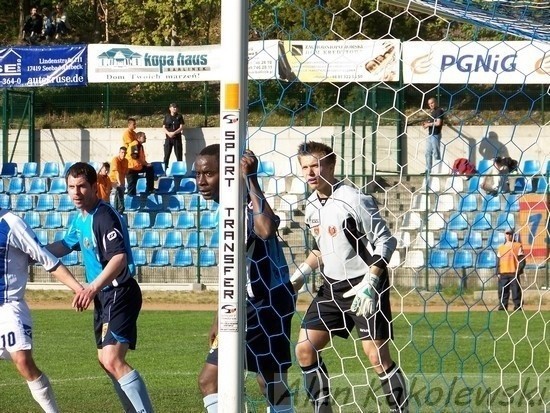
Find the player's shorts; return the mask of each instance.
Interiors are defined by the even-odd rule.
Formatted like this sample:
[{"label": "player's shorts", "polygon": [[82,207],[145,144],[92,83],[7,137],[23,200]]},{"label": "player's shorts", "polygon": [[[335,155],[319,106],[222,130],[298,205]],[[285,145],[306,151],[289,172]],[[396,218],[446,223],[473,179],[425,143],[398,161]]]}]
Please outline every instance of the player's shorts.
[{"label": "player's shorts", "polygon": [[393,339],[393,332],[391,322],[392,318],[390,300],[390,286],[386,270],[381,277],[376,289],[379,294],[378,311],[368,317],[358,316],[349,309],[355,297],[343,298],[343,294],[362,281],[363,277],[359,277],[350,280],[338,281],[326,278],[317,295],[310,305],[302,321],[301,328],[306,329],[327,331],[333,336],[348,337],[354,325],[361,340],[380,340]]},{"label": "player's shorts", "polygon": [[[291,365],[292,359],[290,335],[291,337],[291,323],[295,308],[295,294],[292,287],[289,283],[271,290],[270,297],[259,299],[255,298],[247,300],[246,358],[246,370],[253,372],[269,371],[276,372],[286,372]],[[210,364],[218,365],[217,338],[205,361]]]},{"label": "player's shorts", "polygon": [[32,349],[32,321],[29,308],[25,301],[16,301],[14,302],[8,302],[0,305],[0,359],[11,359],[10,353],[19,351]]},{"label": "player's shorts", "polygon": [[135,279],[132,278],[123,284],[117,287],[113,287],[99,292],[94,299],[94,328],[97,348],[100,349],[107,345],[119,343],[128,343],[129,349],[134,350],[137,342],[137,321],[142,304],[142,295],[141,290]]}]

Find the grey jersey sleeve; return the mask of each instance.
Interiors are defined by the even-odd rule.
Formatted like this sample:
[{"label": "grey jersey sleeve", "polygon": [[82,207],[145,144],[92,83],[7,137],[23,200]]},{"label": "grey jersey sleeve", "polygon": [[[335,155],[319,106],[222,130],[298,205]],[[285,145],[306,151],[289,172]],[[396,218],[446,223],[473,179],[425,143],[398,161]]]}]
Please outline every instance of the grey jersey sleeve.
[{"label": "grey jersey sleeve", "polygon": [[397,241],[392,235],[388,226],[382,217],[377,204],[372,196],[362,194],[359,199],[359,204],[356,211],[361,231],[365,234],[369,243],[373,248],[373,255],[378,255],[382,257],[388,262],[397,245]]}]

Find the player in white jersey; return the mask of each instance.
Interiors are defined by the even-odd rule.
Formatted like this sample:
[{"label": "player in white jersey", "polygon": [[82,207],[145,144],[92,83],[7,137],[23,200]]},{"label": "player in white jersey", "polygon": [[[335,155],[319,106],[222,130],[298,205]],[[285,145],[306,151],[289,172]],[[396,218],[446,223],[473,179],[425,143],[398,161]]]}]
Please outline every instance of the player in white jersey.
[{"label": "player in white jersey", "polygon": [[[11,359],[22,377],[26,380],[33,397],[46,413],[52,413],[59,412],[51,385],[47,377],[36,365],[32,355],[32,321],[29,308],[24,300],[24,294],[29,275],[28,267],[30,260],[40,263],[49,272],[75,292],[82,290],[83,286],[79,283],[62,263],[39,243],[35,234],[20,217],[6,210],[0,210],[0,258],[2,262],[0,268],[0,359]],[[80,301],[74,305],[80,310],[87,308],[90,302]]]},{"label": "player in white jersey", "polygon": [[305,262],[301,264],[291,278],[296,292],[300,289],[313,270],[323,265],[322,272],[324,282],[304,316],[296,348],[297,360],[301,367],[307,392],[316,413],[332,412],[328,370],[319,353],[331,340],[332,336],[348,337],[355,326],[364,351],[380,379],[391,412],[408,412],[407,390],[403,373],[390,357],[389,342],[393,337],[391,322],[392,318],[389,297],[390,284],[387,269],[387,264],[396,246],[396,241],[380,214],[375,199],[356,189],[337,181],[335,177],[336,156],[331,147],[317,142],[307,142],[298,147],[298,158],[304,178],[313,192],[307,201],[305,212],[305,222],[314,237],[315,244]]}]

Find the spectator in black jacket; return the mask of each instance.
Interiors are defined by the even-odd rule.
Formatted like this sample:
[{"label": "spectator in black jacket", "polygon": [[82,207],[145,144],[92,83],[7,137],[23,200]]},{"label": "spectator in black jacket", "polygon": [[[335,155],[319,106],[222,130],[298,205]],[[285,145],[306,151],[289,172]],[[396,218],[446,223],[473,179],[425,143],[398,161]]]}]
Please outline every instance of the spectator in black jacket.
[{"label": "spectator in black jacket", "polygon": [[38,12],[37,6],[32,6],[30,14],[27,18],[23,27],[22,39],[26,41],[29,44],[35,44],[40,41],[40,37],[42,34],[43,18]]}]

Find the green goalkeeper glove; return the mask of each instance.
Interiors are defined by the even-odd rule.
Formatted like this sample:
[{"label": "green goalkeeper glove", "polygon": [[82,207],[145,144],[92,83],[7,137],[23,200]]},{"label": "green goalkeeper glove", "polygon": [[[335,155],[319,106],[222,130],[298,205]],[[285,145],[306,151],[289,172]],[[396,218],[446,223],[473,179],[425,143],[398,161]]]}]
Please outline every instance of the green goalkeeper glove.
[{"label": "green goalkeeper glove", "polygon": [[379,282],[379,277],[371,273],[365,275],[364,279],[358,284],[343,295],[344,299],[356,295],[351,306],[351,311],[356,313],[357,316],[368,316],[375,313],[377,305],[377,293],[376,288]]}]

